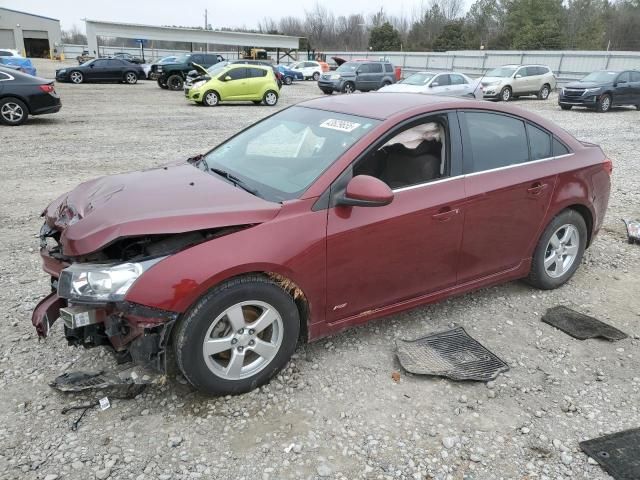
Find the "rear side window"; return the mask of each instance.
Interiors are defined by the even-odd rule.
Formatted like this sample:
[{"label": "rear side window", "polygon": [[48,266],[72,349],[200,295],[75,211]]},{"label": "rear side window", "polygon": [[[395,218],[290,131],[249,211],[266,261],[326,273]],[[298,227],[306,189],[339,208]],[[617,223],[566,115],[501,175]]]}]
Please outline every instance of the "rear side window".
[{"label": "rear side window", "polygon": [[393,66],[390,64],[385,64],[385,71],[389,73],[389,72],[393,72]]},{"label": "rear side window", "polygon": [[480,172],[492,169],[523,163],[529,161],[529,151],[524,122],[518,119],[499,114],[489,113],[465,112],[464,116],[469,136],[470,145],[473,156],[473,172]]},{"label": "rear side window", "polygon": [[0,50],[0,56],[12,56],[12,54],[10,52],[2,50]]},{"label": "rear side window", "polygon": [[630,72],[631,80],[633,82],[640,82],[640,72]]},{"label": "rear side window", "polygon": [[11,77],[8,75],[2,72],[0,72],[0,81],[10,80]]},{"label": "rear side window", "polygon": [[263,69],[255,68],[249,68],[248,70],[249,72],[248,77],[252,77],[255,78],[259,77],[263,77],[267,75],[267,71]]},{"label": "rear side window", "polygon": [[551,136],[546,132],[527,123],[526,127],[529,141],[530,157],[531,160],[536,160],[548,158],[552,157],[551,146]]},{"label": "rear side window", "polygon": [[449,76],[451,81],[451,85],[459,85],[466,84],[467,82],[464,77],[458,74],[450,74]]},{"label": "rear side window", "polygon": [[557,156],[566,155],[570,153],[569,149],[562,143],[557,139],[555,137],[553,140],[553,156]]},{"label": "rear side window", "polygon": [[382,64],[378,63],[373,63],[375,64],[370,64],[370,69],[371,73],[382,73],[383,71],[383,69]]},{"label": "rear side window", "polygon": [[193,55],[190,59],[191,62],[196,63],[203,63],[204,61],[204,59],[202,55]]}]

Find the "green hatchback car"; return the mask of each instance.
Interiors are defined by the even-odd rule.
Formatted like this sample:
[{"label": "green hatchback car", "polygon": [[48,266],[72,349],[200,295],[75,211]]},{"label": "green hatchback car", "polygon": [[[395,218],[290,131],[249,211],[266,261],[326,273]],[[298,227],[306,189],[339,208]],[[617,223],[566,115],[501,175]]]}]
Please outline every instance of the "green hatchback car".
[{"label": "green hatchback car", "polygon": [[196,81],[191,86],[185,86],[185,95],[190,101],[207,106],[215,106],[224,101],[251,101],[255,104],[264,104],[270,106],[276,105],[278,101],[278,85],[272,68],[268,66],[237,64],[231,64],[220,71],[214,72],[213,76]]}]

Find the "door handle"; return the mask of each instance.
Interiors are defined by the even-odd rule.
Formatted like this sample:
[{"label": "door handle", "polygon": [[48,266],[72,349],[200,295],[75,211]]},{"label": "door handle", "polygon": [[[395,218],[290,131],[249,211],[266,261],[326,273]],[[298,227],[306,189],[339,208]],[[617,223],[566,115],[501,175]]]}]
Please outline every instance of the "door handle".
[{"label": "door handle", "polygon": [[438,221],[444,222],[449,220],[459,213],[459,209],[451,209],[448,207],[445,208],[440,210],[437,214],[432,214],[432,218]]},{"label": "door handle", "polygon": [[543,184],[539,182],[535,182],[531,187],[527,189],[527,192],[532,195],[539,195],[546,189],[548,185],[547,184]]}]

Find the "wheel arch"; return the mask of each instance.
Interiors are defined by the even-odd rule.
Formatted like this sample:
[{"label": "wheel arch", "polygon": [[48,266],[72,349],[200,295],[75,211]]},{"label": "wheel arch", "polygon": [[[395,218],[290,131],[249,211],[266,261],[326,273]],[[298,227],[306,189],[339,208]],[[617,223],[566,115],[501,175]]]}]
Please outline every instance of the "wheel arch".
[{"label": "wheel arch", "polygon": [[590,246],[593,234],[593,227],[594,223],[593,219],[593,215],[590,209],[586,205],[577,203],[569,206],[564,209],[566,210],[570,209],[575,211],[580,214],[583,218],[587,227],[587,241],[586,245],[587,249]]},{"label": "wheel arch", "polygon": [[25,98],[20,95],[12,94],[0,94],[0,101],[6,99],[10,98],[14,98],[19,100],[25,104],[27,108],[28,114],[32,115],[29,102]]}]

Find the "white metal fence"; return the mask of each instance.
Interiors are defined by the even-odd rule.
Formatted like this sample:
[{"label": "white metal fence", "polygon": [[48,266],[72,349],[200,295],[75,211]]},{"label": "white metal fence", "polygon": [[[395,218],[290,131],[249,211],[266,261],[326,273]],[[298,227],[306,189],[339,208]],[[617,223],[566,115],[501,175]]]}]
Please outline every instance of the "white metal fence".
[{"label": "white metal fence", "polygon": [[578,79],[595,70],[609,69],[613,70],[634,69],[640,69],[640,52],[575,51],[464,51],[438,52],[355,52],[332,51],[326,52],[328,61],[333,55],[347,60],[364,58],[375,59],[385,58],[389,60],[396,66],[402,67],[404,74],[422,70],[448,71],[453,70],[473,76],[480,76],[489,69],[506,64],[541,64],[549,66],[561,81],[568,81]]},{"label": "white metal fence", "polygon": [[[149,61],[153,61],[163,57],[188,53],[188,50],[176,50],[149,48],[144,47],[144,53],[145,59]],[[118,52],[125,52],[135,56],[141,56],[142,50],[138,47],[99,46],[100,56],[106,56]],[[86,45],[76,45],[66,44],[62,46],[64,54],[67,59],[73,59],[82,54],[83,50],[87,49]],[[220,54],[228,59],[238,59],[238,51],[219,51],[210,49],[209,52]]]}]

